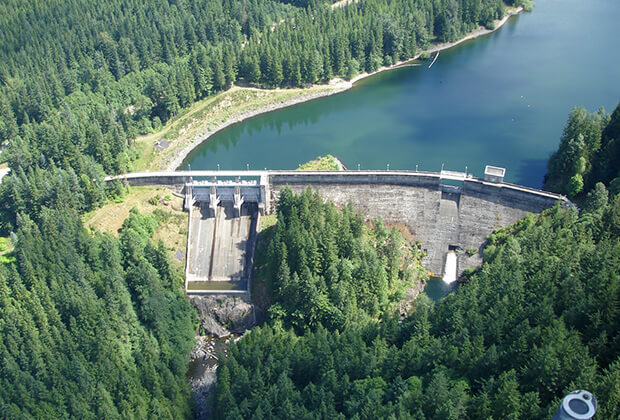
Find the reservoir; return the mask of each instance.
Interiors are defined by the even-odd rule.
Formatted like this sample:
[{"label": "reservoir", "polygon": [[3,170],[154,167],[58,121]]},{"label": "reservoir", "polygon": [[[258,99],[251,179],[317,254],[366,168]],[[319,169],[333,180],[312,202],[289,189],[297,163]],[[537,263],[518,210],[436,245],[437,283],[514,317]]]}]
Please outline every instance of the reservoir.
[{"label": "reservoir", "polygon": [[180,168],[206,169],[245,169],[247,164],[253,169],[291,169],[320,155],[331,154],[339,157],[349,169],[386,169],[401,169],[439,171],[444,164],[446,169],[471,172],[482,178],[485,163],[507,168],[506,181],[539,188],[542,184],[548,157],[557,147],[569,112],[575,106],[583,106],[592,112],[603,105],[609,114],[620,100],[620,49],[616,48],[620,37],[617,23],[620,16],[620,3],[616,0],[542,0],[535,3],[534,11],[511,18],[499,31],[442,52],[434,65],[409,66],[385,72],[362,80],[346,92],[257,116],[216,133],[188,156]]}]

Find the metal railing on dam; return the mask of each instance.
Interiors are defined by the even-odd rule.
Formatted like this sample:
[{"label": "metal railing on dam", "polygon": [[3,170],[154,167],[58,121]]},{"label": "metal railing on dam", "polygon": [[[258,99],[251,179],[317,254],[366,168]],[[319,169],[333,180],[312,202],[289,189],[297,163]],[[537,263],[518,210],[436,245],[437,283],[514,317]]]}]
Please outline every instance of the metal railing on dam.
[{"label": "metal railing on dam", "polygon": [[[432,180],[453,179],[449,176],[442,176],[442,172],[396,170],[370,170],[322,171],[278,170],[194,170],[188,171],[134,172],[120,175],[106,176],[104,181],[122,180],[126,181],[131,185],[179,185],[187,183],[193,178],[228,178],[267,177],[270,181],[281,182],[285,180],[291,181],[295,179],[305,181],[337,183],[341,182],[348,183],[388,183],[398,185],[410,185],[413,179],[427,179]],[[563,201],[569,204],[569,200],[563,195],[532,188],[504,182],[500,183],[489,182],[470,175],[460,180],[474,182],[526,192]],[[442,171],[446,173],[450,171]]]},{"label": "metal railing on dam", "polygon": [[[458,257],[458,273],[481,264],[480,250],[489,234],[494,230],[515,223],[529,213],[538,213],[552,206],[559,201],[566,205],[573,205],[565,196],[508,183],[487,181],[468,175],[462,176],[455,173],[435,172],[374,170],[370,171],[298,171],[294,170],[230,171],[190,171],[133,173],[105,178],[108,182],[117,178],[133,185],[172,185],[182,188],[193,179],[201,178],[213,180],[231,178],[255,178],[264,188],[263,205],[266,213],[271,213],[281,189],[287,186],[298,192],[310,186],[322,196],[340,206],[350,203],[368,218],[380,217],[387,222],[405,224],[426,252],[424,263],[426,268],[441,276],[448,250],[456,250]],[[446,188],[445,179],[453,180],[458,177],[461,185]]]}]

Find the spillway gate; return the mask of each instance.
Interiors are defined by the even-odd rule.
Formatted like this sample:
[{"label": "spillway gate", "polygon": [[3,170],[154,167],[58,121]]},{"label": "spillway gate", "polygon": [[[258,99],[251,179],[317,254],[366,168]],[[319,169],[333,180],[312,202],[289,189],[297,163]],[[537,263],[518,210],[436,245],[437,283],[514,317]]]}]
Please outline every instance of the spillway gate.
[{"label": "spillway gate", "polygon": [[237,176],[233,178],[190,179],[185,185],[185,207],[189,212],[188,239],[185,282],[187,293],[249,294],[253,258],[260,219],[266,208],[266,185],[263,177],[245,177]]}]

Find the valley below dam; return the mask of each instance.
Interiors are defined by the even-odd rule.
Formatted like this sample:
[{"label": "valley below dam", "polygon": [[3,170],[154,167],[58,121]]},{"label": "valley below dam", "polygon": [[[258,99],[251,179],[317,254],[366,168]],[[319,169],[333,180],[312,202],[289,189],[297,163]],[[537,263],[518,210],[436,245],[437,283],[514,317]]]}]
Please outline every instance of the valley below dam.
[{"label": "valley below dam", "polygon": [[[557,147],[569,111],[576,106],[583,106],[592,111],[603,105],[609,113],[620,98],[620,53],[615,47],[616,17],[620,15],[620,3],[609,0],[595,0],[591,2],[550,0],[536,3],[534,11],[513,17],[498,31],[442,52],[431,68],[426,64],[396,68],[361,80],[347,91],[256,116],[232,125],[214,134],[188,155],[178,170],[233,170],[294,169],[318,156],[329,154],[337,156],[349,170],[373,170],[377,169],[439,171],[443,168],[471,173],[483,178],[485,165],[495,165],[507,168],[505,181],[533,188],[541,188],[548,158]],[[430,278],[425,293],[437,301],[455,289],[455,284],[445,284],[441,278]],[[195,396],[200,399],[210,392],[203,380],[207,368],[195,372]],[[431,265],[437,273],[441,272],[444,252],[438,252]],[[337,192],[324,187],[321,192],[333,199]],[[480,261],[476,259],[467,263],[475,267]],[[208,359],[195,356],[194,363]]]}]

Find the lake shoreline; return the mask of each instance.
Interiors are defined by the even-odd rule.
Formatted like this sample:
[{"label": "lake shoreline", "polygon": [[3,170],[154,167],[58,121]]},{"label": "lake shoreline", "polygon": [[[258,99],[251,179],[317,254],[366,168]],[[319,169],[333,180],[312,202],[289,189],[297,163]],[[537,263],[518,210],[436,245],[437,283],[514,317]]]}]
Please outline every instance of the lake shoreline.
[{"label": "lake shoreline", "polygon": [[348,81],[338,78],[333,79],[327,84],[311,86],[308,90],[318,87],[329,87],[325,90],[301,93],[297,96],[287,100],[270,104],[251,110],[244,111],[232,116],[222,123],[198,135],[169,162],[164,169],[168,171],[180,170],[183,162],[194,150],[216,133],[232,125],[262,114],[281,109],[320,98],[329,96],[349,90],[359,81],[385,71],[409,65],[423,54],[431,54],[452,48],[462,43],[497,31],[512,17],[520,13],[524,10],[522,6],[507,10],[503,18],[494,22],[494,29],[480,27],[454,42],[440,43],[418,53],[413,58],[401,61],[389,66],[382,67],[373,72],[360,74]]},{"label": "lake shoreline", "polygon": [[463,37],[453,42],[449,42],[436,44],[429,48],[418,53],[413,58],[401,61],[389,66],[382,67],[373,72],[360,74],[351,79],[350,83],[352,88],[356,82],[375,75],[384,71],[395,69],[407,65],[420,58],[421,55],[425,53],[430,54],[450,49],[464,42],[490,34],[500,29],[512,16],[516,16],[524,10],[520,5],[519,7],[507,11],[505,16],[500,20],[495,21],[494,29],[488,29],[481,26]]},{"label": "lake shoreline", "polygon": [[[298,95],[290,99],[273,103],[251,110],[245,110],[237,114],[232,116],[225,121],[219,124],[194,138],[192,142],[181,150],[165,167],[165,171],[174,171],[179,170],[184,161],[191,152],[216,133],[230,126],[256,116],[266,113],[324,97],[343,92],[351,87],[348,82],[333,81],[329,83],[332,88],[319,91],[303,92]],[[316,87],[326,87],[326,85],[317,85]]]}]

